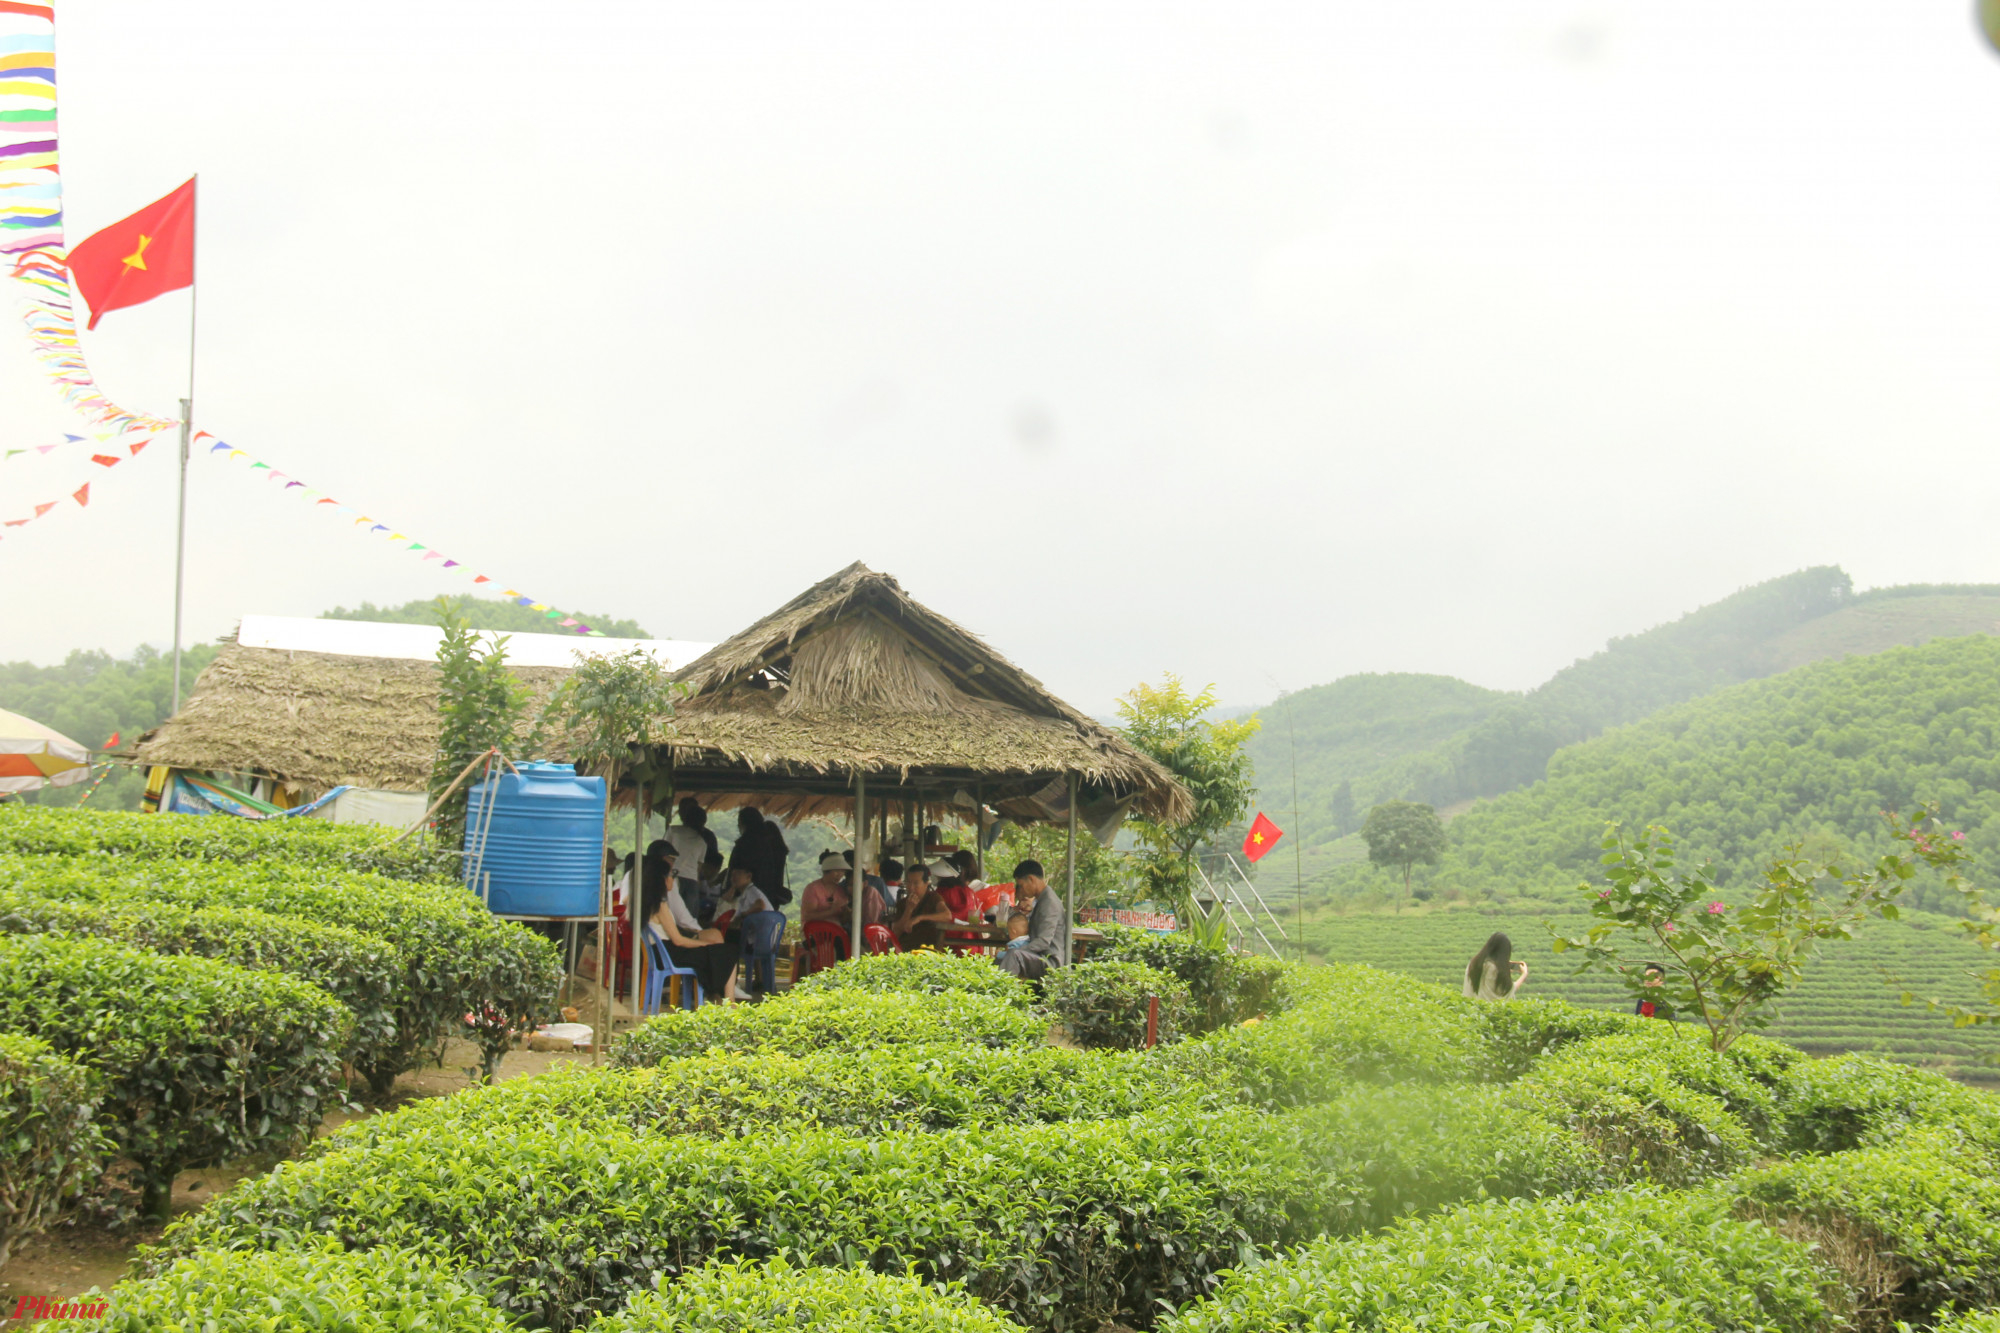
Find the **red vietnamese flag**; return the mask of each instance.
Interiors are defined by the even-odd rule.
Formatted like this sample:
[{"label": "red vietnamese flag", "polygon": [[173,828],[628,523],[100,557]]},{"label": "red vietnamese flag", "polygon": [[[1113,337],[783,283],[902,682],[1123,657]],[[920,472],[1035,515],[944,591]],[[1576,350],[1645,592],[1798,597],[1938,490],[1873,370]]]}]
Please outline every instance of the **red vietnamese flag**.
[{"label": "red vietnamese flag", "polygon": [[1245,838],[1242,849],[1245,858],[1254,863],[1269,851],[1285,833],[1259,811]]},{"label": "red vietnamese flag", "polygon": [[115,731],[104,743],[100,748],[107,751],[115,748],[119,745],[121,738],[121,732]]},{"label": "red vietnamese flag", "polygon": [[71,250],[66,261],[74,286],[90,307],[89,328],[94,329],[103,315],[111,310],[136,305],[193,284],[195,253],[195,181],[191,179],[179,189],[132,215],[93,234]]}]

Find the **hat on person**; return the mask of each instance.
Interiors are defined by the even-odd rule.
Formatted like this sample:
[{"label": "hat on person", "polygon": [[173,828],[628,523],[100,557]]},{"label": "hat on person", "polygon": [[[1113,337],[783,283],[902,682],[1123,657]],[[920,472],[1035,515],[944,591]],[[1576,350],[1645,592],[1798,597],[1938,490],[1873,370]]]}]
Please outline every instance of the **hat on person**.
[{"label": "hat on person", "polygon": [[849,863],[842,852],[832,851],[825,851],[819,860],[819,867],[822,871],[831,869],[846,870],[850,868]]},{"label": "hat on person", "polygon": [[927,869],[933,881],[944,879],[956,878],[958,873],[957,868],[943,859],[939,859],[928,864]]}]

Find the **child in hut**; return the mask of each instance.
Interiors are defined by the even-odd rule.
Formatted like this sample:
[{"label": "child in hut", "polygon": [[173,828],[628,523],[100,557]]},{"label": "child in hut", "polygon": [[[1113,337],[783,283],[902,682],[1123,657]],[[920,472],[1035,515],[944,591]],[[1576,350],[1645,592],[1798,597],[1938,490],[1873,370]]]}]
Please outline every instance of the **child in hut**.
[{"label": "child in hut", "polygon": [[1030,926],[1030,918],[1027,912],[1015,911],[1008,916],[1006,924],[1008,939],[1006,948],[1011,950],[1027,947]]}]

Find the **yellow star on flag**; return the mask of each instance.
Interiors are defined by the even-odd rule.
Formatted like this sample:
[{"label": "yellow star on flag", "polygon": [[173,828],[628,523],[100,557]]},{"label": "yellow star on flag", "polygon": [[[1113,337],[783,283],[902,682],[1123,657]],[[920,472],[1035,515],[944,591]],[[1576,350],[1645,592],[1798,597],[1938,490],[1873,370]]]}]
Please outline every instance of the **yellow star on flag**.
[{"label": "yellow star on flag", "polygon": [[151,243],[152,237],[141,233],[138,239],[138,246],[132,254],[123,258],[120,262],[127,267],[146,271],[147,265],[143,257],[147,246]]}]

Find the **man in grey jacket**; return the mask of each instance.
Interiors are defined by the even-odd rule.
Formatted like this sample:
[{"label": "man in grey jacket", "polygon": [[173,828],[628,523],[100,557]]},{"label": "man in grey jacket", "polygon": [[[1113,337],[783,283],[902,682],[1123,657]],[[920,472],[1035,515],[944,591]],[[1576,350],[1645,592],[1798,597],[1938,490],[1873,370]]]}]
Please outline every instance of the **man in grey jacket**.
[{"label": "man in grey jacket", "polygon": [[1029,932],[1025,946],[1004,950],[996,960],[998,966],[1019,978],[1032,981],[1041,978],[1050,966],[1062,966],[1065,937],[1065,907],[1059,896],[1048,886],[1042,865],[1036,860],[1024,860],[1014,868],[1016,910],[1026,909],[1029,914]]}]

